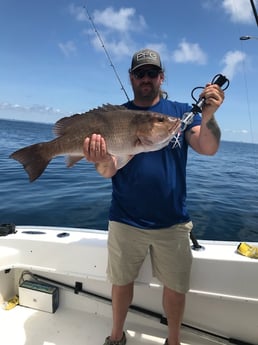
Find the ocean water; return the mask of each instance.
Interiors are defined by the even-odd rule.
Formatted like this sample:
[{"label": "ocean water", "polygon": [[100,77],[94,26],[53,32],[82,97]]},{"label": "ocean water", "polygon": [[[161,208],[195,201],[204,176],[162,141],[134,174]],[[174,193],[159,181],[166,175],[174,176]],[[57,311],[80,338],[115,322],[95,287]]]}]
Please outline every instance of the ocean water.
[{"label": "ocean water", "polygon": [[[34,182],[30,183],[27,175],[20,164],[8,157],[12,152],[22,147],[35,143],[52,139],[52,125],[36,123],[4,120],[0,120],[0,223],[14,223],[18,225],[41,225],[73,227],[78,228],[107,229],[108,213],[111,195],[111,184],[109,179],[105,179],[97,174],[92,164],[88,163],[84,160],[78,163],[71,169],[66,168],[64,157],[56,157],[50,164],[42,176]],[[188,195],[187,200],[188,208],[194,224],[194,233],[197,238],[229,241],[258,241],[258,145],[253,144],[230,142],[222,142],[219,151],[215,156],[210,157],[199,155],[189,148],[189,153],[187,173]]]}]

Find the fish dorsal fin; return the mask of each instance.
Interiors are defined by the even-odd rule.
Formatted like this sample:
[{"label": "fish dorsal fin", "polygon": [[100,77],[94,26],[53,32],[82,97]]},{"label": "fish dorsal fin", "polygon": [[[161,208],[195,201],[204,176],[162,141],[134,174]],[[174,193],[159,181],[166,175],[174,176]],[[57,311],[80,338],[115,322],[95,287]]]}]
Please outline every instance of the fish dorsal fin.
[{"label": "fish dorsal fin", "polygon": [[54,126],[53,131],[56,136],[60,136],[66,134],[70,129],[76,122],[79,126],[80,120],[84,121],[84,117],[88,115],[93,115],[97,116],[98,114],[102,114],[105,112],[112,112],[120,110],[128,110],[126,107],[118,105],[104,104],[103,106],[96,108],[92,109],[87,112],[79,114],[79,113],[66,117],[62,118],[56,122]]},{"label": "fish dorsal fin", "polygon": [[123,110],[127,110],[129,109],[124,106],[120,105],[113,105],[108,103],[106,104],[105,104],[100,107],[93,109],[88,112],[90,112],[94,111],[94,112],[99,110],[101,111],[105,110],[103,111],[112,111]]},{"label": "fish dorsal fin", "polygon": [[74,115],[67,117],[62,118],[56,122],[54,126],[53,131],[56,136],[60,136],[65,134],[69,129],[71,125],[77,118],[78,116],[78,120],[80,118],[81,114],[74,114]]}]

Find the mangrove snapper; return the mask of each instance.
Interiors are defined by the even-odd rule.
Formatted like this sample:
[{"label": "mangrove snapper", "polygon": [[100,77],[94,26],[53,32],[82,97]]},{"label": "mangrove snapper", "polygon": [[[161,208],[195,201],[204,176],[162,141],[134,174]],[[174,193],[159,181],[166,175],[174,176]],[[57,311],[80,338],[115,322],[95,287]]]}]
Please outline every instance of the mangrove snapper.
[{"label": "mangrove snapper", "polygon": [[121,106],[105,105],[87,112],[63,118],[56,122],[54,128],[54,132],[58,137],[50,141],[39,143],[25,147],[11,154],[10,157],[20,162],[28,174],[31,182],[37,179],[43,172],[49,163],[55,156],[64,155],[68,155],[67,166],[70,167],[83,158],[83,144],[86,137],[90,137],[93,134],[100,134],[105,138],[108,153],[117,157],[120,164],[117,168],[120,168],[126,164],[131,156],[143,152],[156,151],[166,146],[175,134],[179,131],[181,124],[181,120],[177,118],[149,111],[139,110],[131,110]]}]

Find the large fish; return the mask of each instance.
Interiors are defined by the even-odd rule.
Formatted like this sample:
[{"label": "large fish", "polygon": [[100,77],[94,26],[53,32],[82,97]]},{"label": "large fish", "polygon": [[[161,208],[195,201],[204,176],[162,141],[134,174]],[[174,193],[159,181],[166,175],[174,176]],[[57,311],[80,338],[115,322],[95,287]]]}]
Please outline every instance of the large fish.
[{"label": "large fish", "polygon": [[166,146],[175,134],[179,131],[181,124],[181,120],[177,118],[149,111],[134,110],[130,110],[122,106],[105,105],[82,114],[78,114],[60,119],[54,126],[54,132],[58,137],[50,141],[39,143],[25,147],[11,154],[10,157],[18,161],[23,165],[29,176],[31,182],[37,179],[43,172],[49,163],[55,156],[62,155],[68,155],[67,166],[70,167],[84,157],[83,150],[83,144],[86,137],[90,137],[93,134],[101,134],[105,139],[108,153],[118,157],[120,164],[119,169],[128,162],[130,156],[143,152],[156,151]]}]

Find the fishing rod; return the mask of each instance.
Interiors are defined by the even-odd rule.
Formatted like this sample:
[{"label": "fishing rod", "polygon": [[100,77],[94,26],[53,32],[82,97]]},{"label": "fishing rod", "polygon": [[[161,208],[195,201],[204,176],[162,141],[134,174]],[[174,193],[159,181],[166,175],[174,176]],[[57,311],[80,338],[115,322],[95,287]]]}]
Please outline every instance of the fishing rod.
[{"label": "fishing rod", "polygon": [[[198,89],[204,89],[204,87],[196,87],[192,90],[191,95],[193,99],[194,99],[196,103],[192,105],[192,108],[190,112],[185,114],[182,120],[182,130],[185,130],[188,124],[189,125],[193,120],[194,116],[202,111],[202,108],[205,102],[205,98],[200,98],[197,100],[194,96],[194,92]],[[216,75],[215,75],[211,82],[211,84],[215,84],[221,87],[223,91],[227,89],[228,88],[230,83],[228,79],[223,75],[222,74],[218,74]],[[223,86],[225,84],[224,88],[222,88]]]},{"label": "fishing rod", "polygon": [[109,53],[105,46],[104,42],[100,35],[92,18],[85,4],[83,7],[86,12],[86,13],[94,31],[103,49],[110,64],[121,87],[121,89],[124,93],[129,103],[130,99],[125,89],[117,71],[112,61]]},{"label": "fishing rod", "polygon": [[251,5],[252,9],[256,22],[256,23],[258,27],[258,16],[254,1],[252,0],[250,0]]},{"label": "fishing rod", "polygon": [[[258,26],[258,14],[256,9],[255,4],[253,0],[250,0],[251,5],[253,13],[257,26]],[[246,36],[241,36],[240,39],[241,40],[258,39],[258,37],[254,36],[244,35]]]},{"label": "fishing rod", "polygon": [[[178,132],[172,139],[173,144],[172,146],[173,150],[176,146],[181,146],[179,139],[181,135],[181,132],[186,130],[187,126],[192,123],[193,120],[195,115],[202,112],[202,108],[205,103],[205,98],[203,97],[196,99],[194,96],[194,92],[198,89],[204,89],[204,87],[197,86],[199,87],[196,87],[192,90],[191,95],[195,102],[195,104],[192,104],[192,108],[191,108],[190,112],[186,112],[183,116],[181,122],[181,131]],[[230,83],[228,79],[223,75],[222,74],[218,74],[216,75],[215,75],[211,82],[211,84],[215,84],[222,88],[223,91],[227,89],[228,88]],[[195,247],[198,248],[198,246]]]}]

